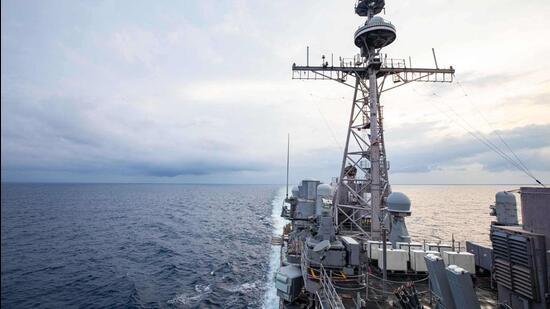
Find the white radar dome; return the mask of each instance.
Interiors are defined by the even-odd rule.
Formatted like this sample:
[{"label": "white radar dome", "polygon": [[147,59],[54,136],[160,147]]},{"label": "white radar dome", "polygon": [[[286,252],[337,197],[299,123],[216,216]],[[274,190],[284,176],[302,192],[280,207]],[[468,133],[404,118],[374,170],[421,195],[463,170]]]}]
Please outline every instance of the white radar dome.
[{"label": "white radar dome", "polygon": [[374,16],[364,25],[360,27],[355,33],[354,38],[356,46],[363,49],[373,48],[378,49],[386,46],[392,43],[396,38],[396,30],[394,26],[389,22],[378,16]]},{"label": "white radar dome", "polygon": [[515,204],[516,203],[516,199],[513,193],[502,191],[504,192],[500,192],[496,193],[496,202],[499,203],[511,203]]},{"label": "white radar dome", "polygon": [[403,193],[399,192],[392,192],[387,198],[386,202],[387,200],[388,211],[390,212],[407,213],[411,212],[411,202],[409,198]]},{"label": "white radar dome", "polygon": [[317,196],[331,196],[332,194],[332,189],[330,185],[326,184],[321,184],[317,186]]}]

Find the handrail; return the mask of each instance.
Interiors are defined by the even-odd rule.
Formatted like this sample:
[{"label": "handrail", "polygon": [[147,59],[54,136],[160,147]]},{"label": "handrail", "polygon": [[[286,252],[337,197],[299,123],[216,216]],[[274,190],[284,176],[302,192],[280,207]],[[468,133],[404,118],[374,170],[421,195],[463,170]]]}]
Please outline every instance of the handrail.
[{"label": "handrail", "polygon": [[[325,308],[323,303],[327,302],[328,308],[341,309],[345,309],[341,299],[336,290],[329,275],[327,273],[323,265],[320,263],[319,274],[318,278],[321,288],[315,293],[320,303],[321,308]],[[307,278],[308,268],[308,260],[304,248],[302,248],[302,253],[301,264],[302,274],[305,280]]]},{"label": "handrail", "polygon": [[[321,290],[325,296],[324,299],[328,304],[330,308],[341,309],[345,308],[340,297],[336,291],[334,286],[323,265],[320,263],[320,270],[319,281],[321,284]],[[323,298],[318,292],[317,294],[319,298],[320,302],[323,302]]]}]

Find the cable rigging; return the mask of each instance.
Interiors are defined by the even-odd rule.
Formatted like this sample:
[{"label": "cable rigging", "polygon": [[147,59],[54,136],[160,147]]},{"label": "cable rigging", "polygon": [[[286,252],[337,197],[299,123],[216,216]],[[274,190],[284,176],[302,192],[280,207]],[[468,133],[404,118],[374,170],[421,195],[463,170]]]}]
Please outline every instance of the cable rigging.
[{"label": "cable rigging", "polygon": [[542,182],[537,179],[534,175],[524,163],[504,139],[497,129],[496,131],[491,124],[487,119],[484,114],[480,111],[472,101],[465,88],[462,84],[458,79],[455,73],[454,77],[457,84],[460,88],[464,94],[470,104],[480,116],[484,120],[491,130],[499,139],[510,152],[530,177],[536,181],[540,186],[546,187]]},{"label": "cable rigging", "polygon": [[[436,105],[429,102],[433,107],[467,132],[473,137],[491,150],[499,155],[507,162],[531,178],[541,186],[546,187],[541,181],[536,178],[519,158],[498,132],[494,130],[488,121],[476,107],[476,110],[480,116],[484,119],[492,130],[494,132],[498,135],[500,140],[513,155],[515,160],[495,144],[486,136],[483,133],[476,129],[454,109],[443,101],[443,103],[462,123],[456,120],[451,116]],[[430,95],[423,95],[419,93],[413,87],[413,91],[422,96],[428,96],[431,100],[434,97],[440,97],[435,92]],[[465,96],[469,98],[469,97],[464,88],[461,84],[460,86]],[[472,105],[474,104],[470,101]]]}]

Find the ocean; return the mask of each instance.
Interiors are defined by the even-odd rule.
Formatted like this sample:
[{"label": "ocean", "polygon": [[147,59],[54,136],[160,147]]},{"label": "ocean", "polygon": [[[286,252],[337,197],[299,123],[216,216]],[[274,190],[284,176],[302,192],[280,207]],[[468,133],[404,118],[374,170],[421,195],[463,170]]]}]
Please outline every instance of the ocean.
[{"label": "ocean", "polygon": [[[278,308],[278,302],[272,280],[279,258],[279,249],[270,245],[271,235],[280,233],[285,222],[279,216],[285,189],[277,185],[193,185],[159,184],[1,184],[1,308]],[[488,244],[489,208],[497,191],[513,189],[517,186],[458,186],[394,185],[392,190],[404,192],[411,198],[413,215],[406,222],[414,241],[450,242],[452,236],[463,245],[466,238]]]}]

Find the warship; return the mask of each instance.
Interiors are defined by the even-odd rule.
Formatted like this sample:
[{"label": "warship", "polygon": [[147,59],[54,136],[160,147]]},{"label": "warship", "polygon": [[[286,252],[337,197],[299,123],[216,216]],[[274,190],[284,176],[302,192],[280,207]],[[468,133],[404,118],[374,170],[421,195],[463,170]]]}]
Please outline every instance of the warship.
[{"label": "warship", "polygon": [[[452,239],[447,243],[432,243],[410,239],[405,220],[412,214],[411,201],[404,193],[392,191],[388,177],[389,164],[385,151],[383,112],[379,99],[384,92],[414,82],[452,83],[455,71],[453,67],[440,68],[433,50],[435,68],[413,68],[410,60],[388,58],[381,50],[396,40],[396,27],[378,15],[385,10],[385,0],[359,0],[355,5],[355,13],[367,20],[354,32],[354,43],[360,51],[355,57],[330,64],[323,57],[322,65],[314,66],[309,65],[309,47],[306,66],[292,64],[292,78],[304,80],[331,80],[354,89],[353,98],[339,176],[327,184],[313,179],[305,179],[288,194],[288,161],[287,166],[287,192],[280,215],[288,221],[281,234],[273,237],[272,244],[280,247],[281,255],[280,266],[274,277],[280,308],[488,308],[550,309],[550,190],[538,181],[540,187],[522,187],[513,192],[498,192],[495,196],[495,204],[488,209],[496,218],[488,228],[492,246],[481,245],[468,240],[464,246]],[[518,220],[517,193],[520,197],[522,223]]]}]

